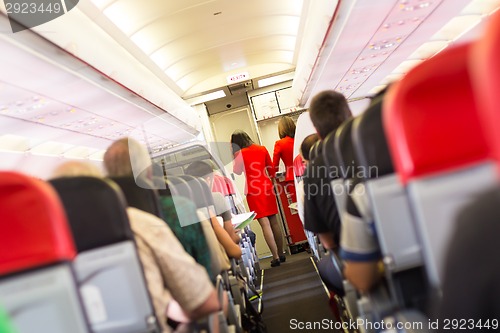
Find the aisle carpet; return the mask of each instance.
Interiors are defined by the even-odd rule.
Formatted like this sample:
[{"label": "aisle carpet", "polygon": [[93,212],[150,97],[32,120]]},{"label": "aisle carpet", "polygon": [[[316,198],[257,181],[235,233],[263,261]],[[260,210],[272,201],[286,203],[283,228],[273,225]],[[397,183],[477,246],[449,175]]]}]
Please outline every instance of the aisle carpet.
[{"label": "aisle carpet", "polygon": [[298,260],[291,259],[277,267],[265,269],[263,280],[263,317],[268,329],[268,333],[295,332],[323,332],[329,330],[299,329],[299,323],[324,322],[335,320],[328,303],[328,297],[310,258],[304,255]]}]

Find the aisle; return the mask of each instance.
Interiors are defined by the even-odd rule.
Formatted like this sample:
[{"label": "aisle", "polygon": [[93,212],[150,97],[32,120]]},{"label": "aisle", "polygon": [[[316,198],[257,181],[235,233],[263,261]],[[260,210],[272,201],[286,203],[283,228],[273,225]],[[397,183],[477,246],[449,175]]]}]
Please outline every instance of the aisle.
[{"label": "aisle", "polygon": [[287,262],[283,263],[278,267],[270,268],[266,261],[262,264],[265,269],[263,280],[263,307],[264,305],[263,317],[268,329],[268,333],[295,332],[323,332],[329,330],[299,329],[300,325],[313,325],[313,322],[322,323],[328,323],[335,320],[328,303],[328,297],[319,277],[308,254],[304,252],[299,254],[287,257]]}]

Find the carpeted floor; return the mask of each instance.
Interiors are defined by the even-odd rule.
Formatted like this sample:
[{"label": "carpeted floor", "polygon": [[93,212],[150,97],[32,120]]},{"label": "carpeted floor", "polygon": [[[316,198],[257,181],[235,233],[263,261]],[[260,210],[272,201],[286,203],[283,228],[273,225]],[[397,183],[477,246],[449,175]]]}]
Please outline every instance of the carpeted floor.
[{"label": "carpeted floor", "polygon": [[[270,268],[266,261],[262,264],[265,269],[263,279],[263,317],[269,333],[294,332],[313,332],[336,331],[327,329],[335,320],[328,303],[328,297],[308,253],[301,253],[287,257],[287,262],[283,263],[278,267]],[[311,329],[315,324],[318,329]]]}]

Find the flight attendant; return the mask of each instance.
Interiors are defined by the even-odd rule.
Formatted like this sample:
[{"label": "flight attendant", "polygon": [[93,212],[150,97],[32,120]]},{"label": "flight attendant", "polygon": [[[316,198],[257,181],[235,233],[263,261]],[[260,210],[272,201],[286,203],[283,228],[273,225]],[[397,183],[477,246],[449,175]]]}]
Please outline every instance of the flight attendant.
[{"label": "flight attendant", "polygon": [[286,194],[292,199],[292,202],[296,202],[296,198],[294,182],[293,159],[293,155],[294,139],[296,127],[292,118],[288,116],[283,116],[278,123],[278,132],[280,140],[276,141],[273,154],[273,171],[275,174],[279,166],[280,160],[283,160],[285,167],[285,181],[282,183]]},{"label": "flight attendant", "polygon": [[272,181],[269,177],[274,177],[274,171],[269,153],[265,147],[255,144],[248,135],[248,134],[242,131],[237,131],[232,134],[231,139],[233,150],[234,159],[233,172],[240,175],[244,172],[246,179],[246,185],[245,192],[248,205],[251,211],[256,212],[256,217],[262,229],[265,240],[272,254],[273,258],[271,262],[271,267],[279,266],[280,262],[284,262],[286,258],[283,253],[283,240],[282,233],[277,218],[278,209]]}]

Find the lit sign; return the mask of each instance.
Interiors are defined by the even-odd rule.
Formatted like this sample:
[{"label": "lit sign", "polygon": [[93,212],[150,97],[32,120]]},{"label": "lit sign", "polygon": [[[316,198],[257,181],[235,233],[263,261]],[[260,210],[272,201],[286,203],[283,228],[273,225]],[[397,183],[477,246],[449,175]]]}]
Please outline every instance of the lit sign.
[{"label": "lit sign", "polygon": [[240,73],[232,75],[227,77],[227,80],[228,84],[236,83],[241,81],[248,80],[249,78],[249,73],[247,72],[242,72],[244,73]]}]

